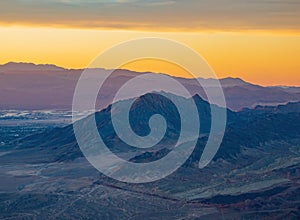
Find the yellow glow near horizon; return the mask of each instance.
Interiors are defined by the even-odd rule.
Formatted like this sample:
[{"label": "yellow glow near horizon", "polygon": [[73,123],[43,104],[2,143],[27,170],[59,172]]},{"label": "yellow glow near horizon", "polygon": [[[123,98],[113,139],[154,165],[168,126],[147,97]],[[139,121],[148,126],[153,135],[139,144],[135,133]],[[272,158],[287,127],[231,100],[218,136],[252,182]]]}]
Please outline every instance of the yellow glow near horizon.
[{"label": "yellow glow near horizon", "polygon": [[[160,37],[167,38],[178,41],[187,45],[195,50],[205,58],[215,71],[219,78],[228,77],[239,77],[247,81],[263,85],[300,85],[300,64],[299,60],[300,48],[300,34],[279,32],[278,34],[258,32],[191,32],[187,33],[173,32],[149,32],[83,29],[57,28],[19,27],[0,27],[0,63],[3,64],[11,61],[20,62],[49,63],[68,68],[84,68],[99,54],[110,47],[127,40],[143,37]],[[161,72],[183,77],[187,76],[182,71],[161,62],[153,62],[148,61],[133,64],[129,64],[124,67],[138,71],[146,71]]]},{"label": "yellow glow near horizon", "polygon": [[140,59],[142,60],[138,60],[131,62],[130,62],[120,67],[120,69],[134,70],[138,70],[141,72],[148,72],[150,68],[152,73],[167,73],[172,76],[177,76],[187,78],[192,78],[193,76],[186,70],[180,66],[166,61],[154,59]]}]

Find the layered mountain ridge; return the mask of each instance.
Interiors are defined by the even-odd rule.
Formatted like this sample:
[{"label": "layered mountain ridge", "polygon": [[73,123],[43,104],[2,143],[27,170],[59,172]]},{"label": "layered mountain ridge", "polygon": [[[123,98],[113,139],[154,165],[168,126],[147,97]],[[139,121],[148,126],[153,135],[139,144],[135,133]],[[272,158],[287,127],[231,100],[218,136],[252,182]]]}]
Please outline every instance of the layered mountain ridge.
[{"label": "layered mountain ridge", "polygon": [[[9,63],[0,66],[0,95],[1,109],[17,109],[21,110],[42,109],[56,109],[71,110],[74,91],[78,80],[83,70],[65,69],[52,65],[37,65],[29,63]],[[241,79],[228,77],[220,80],[225,96],[228,108],[235,111],[245,108],[253,108],[258,105],[277,105],[300,100],[300,89],[297,87],[264,87],[246,82]],[[112,75],[103,87],[102,92],[98,98],[101,102],[99,109],[104,108],[111,104],[112,100],[117,89],[126,82],[131,79],[144,73],[140,73],[127,70],[115,70]],[[199,94],[203,99],[207,100],[206,94],[203,88],[213,88],[216,84],[215,79],[198,79],[203,87],[199,86],[199,82],[195,79],[191,79],[172,77],[186,87],[192,95]],[[97,69],[100,77],[112,70]],[[146,88],[149,82],[145,81],[144,85]],[[217,99],[221,97],[213,97]]]},{"label": "layered mountain ridge", "polygon": [[[138,135],[145,136],[150,133],[149,120],[152,115],[159,114],[166,118],[167,128],[164,138],[155,146],[147,149],[137,149],[123,142],[112,126],[111,116],[125,114],[122,105],[109,105],[75,123],[85,124],[95,120],[99,133],[111,151],[121,158],[136,163],[147,163],[161,159],[173,150],[181,130],[180,115],[172,100],[176,100],[186,106],[184,113],[189,114],[189,101],[195,102],[199,113],[200,123],[199,137],[187,137],[184,144],[189,144],[189,140],[198,139],[194,150],[186,162],[175,172],[163,179],[148,184],[131,184],[119,182],[103,175],[88,163],[77,144],[72,125],[51,129],[11,141],[9,145],[0,147],[0,218],[52,218],[56,219],[75,218],[119,219],[155,219],[159,218],[170,219],[178,218],[189,219],[297,219],[300,214],[300,183],[300,102],[298,101],[272,106],[261,105],[237,111],[227,110],[227,124],[222,144],[212,161],[204,169],[199,169],[199,161],[211,130],[211,108],[223,110],[215,105],[211,105],[198,94],[189,99],[165,92],[155,92],[145,94],[135,99],[129,113],[131,129]],[[258,86],[245,84],[239,80],[223,88],[228,102],[228,91],[238,88],[247,91],[251,97],[259,90],[268,94]],[[116,77],[120,85],[128,80],[128,75],[133,73],[120,70]],[[193,85],[193,81],[182,79],[186,85]],[[124,104],[131,103],[131,99],[119,101]],[[117,167],[113,167],[114,172],[118,172]],[[189,123],[193,123],[192,119],[187,119]],[[243,103],[238,105],[246,107]],[[260,100],[265,98],[261,95]]]}]

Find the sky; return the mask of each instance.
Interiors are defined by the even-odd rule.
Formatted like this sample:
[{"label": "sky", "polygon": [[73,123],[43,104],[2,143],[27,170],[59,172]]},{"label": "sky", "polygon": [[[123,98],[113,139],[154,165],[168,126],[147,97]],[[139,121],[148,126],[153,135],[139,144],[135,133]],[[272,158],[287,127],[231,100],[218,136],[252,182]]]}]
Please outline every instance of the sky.
[{"label": "sky", "polygon": [[[98,55],[105,50],[124,41],[144,37],[161,37],[171,39],[187,45],[203,56],[214,70],[218,78],[229,77],[239,77],[251,82],[263,85],[300,85],[300,64],[299,60],[300,48],[300,1],[295,0],[161,0],[21,0],[12,0],[8,1],[0,1],[0,65],[10,61],[21,62],[49,63],[68,68],[84,68]],[[166,72],[172,75],[188,77],[184,70],[162,62],[148,61],[125,65],[124,68],[140,71]]]}]

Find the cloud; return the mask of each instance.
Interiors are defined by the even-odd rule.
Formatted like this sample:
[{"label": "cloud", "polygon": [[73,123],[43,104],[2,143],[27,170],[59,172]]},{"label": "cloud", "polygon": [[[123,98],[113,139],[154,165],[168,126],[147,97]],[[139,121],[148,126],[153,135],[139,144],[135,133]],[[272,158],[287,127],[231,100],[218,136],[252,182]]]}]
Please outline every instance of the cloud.
[{"label": "cloud", "polygon": [[187,30],[196,31],[205,29],[218,30],[296,30],[300,30],[300,1],[296,0],[176,0],[97,0],[10,0],[10,1],[0,1],[0,22],[4,25],[16,24],[21,25],[54,26],[64,26],[84,28],[102,28],[125,29],[160,30],[176,30],[174,31]]}]

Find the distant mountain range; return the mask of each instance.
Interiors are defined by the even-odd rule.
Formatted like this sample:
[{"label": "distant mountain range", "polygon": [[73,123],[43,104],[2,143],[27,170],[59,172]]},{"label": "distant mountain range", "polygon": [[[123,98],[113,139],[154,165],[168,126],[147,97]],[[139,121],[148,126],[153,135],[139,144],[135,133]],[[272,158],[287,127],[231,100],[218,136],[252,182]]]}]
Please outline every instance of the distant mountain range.
[{"label": "distant mountain range", "polygon": [[[89,165],[82,155],[75,138],[72,125],[33,135],[14,141],[0,156],[0,217],[34,217],[69,218],[74,215],[78,218],[93,218],[104,219],[108,216],[112,219],[155,219],[159,218],[170,219],[295,219],[300,216],[299,208],[300,204],[300,147],[300,102],[277,106],[259,106],[253,109],[247,109],[237,112],[227,110],[228,119],[226,132],[221,146],[213,161],[203,169],[198,169],[198,162],[209,133],[211,124],[210,108],[220,108],[209,104],[197,94],[193,98],[198,108],[201,121],[198,141],[194,151],[185,164],[174,173],[166,178],[153,183],[133,185],[117,182],[102,175]],[[165,139],[155,147],[139,151],[121,142],[112,127],[110,118],[112,107],[110,106],[80,121],[83,124],[94,117],[100,134],[112,151],[119,156],[136,163],[153,161],[161,158],[171,151],[180,131],[179,115],[172,103],[158,93],[149,93],[138,98],[131,109],[132,128],[139,136],[149,133],[148,120],[151,115],[159,113],[165,117],[168,125]],[[177,98],[184,102],[184,98],[169,94],[173,98]]]},{"label": "distant mountain range", "polygon": [[[66,69],[52,65],[37,65],[29,63],[12,63],[12,62],[0,66],[0,109],[15,109],[19,110],[48,109],[59,109],[70,110],[72,105],[72,100],[75,87],[78,80],[83,70]],[[249,83],[237,78],[225,78],[220,80],[226,99],[228,108],[234,111],[240,110],[244,108],[254,108],[258,105],[275,105],[287,103],[293,101],[300,101],[300,87],[265,87]],[[110,79],[105,84],[101,94],[101,102],[98,106],[99,109],[107,107],[110,103],[119,87],[130,79],[144,73],[140,73],[127,70],[116,70]],[[205,100],[207,100],[204,90],[198,86],[198,82],[194,79],[189,79],[173,77],[188,89],[192,95],[198,94]],[[199,79],[204,87],[211,88],[214,84],[215,79]],[[98,69],[100,75],[108,70],[102,69]]]}]

